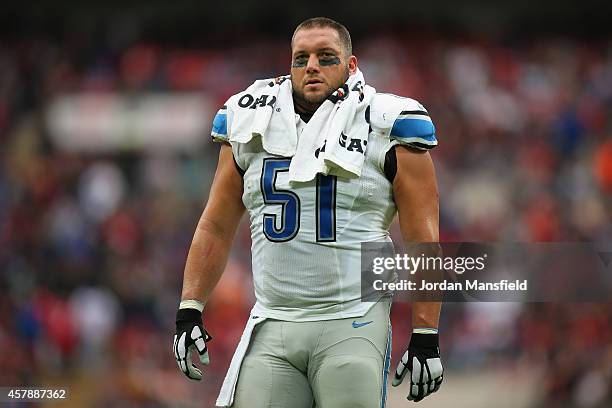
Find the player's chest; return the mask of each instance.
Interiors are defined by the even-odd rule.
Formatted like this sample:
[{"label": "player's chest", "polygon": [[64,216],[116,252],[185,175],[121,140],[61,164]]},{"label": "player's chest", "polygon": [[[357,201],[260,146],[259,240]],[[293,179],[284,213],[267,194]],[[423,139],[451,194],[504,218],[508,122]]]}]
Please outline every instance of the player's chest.
[{"label": "player's chest", "polygon": [[307,182],[296,182],[290,181],[289,170],[292,158],[273,156],[264,151],[250,150],[246,149],[240,152],[240,157],[245,173],[243,177],[244,183],[243,201],[246,207],[251,210],[272,205],[280,205],[284,207],[298,207],[298,211],[302,212],[306,210],[318,214],[326,209],[335,210],[375,207],[381,205],[377,201],[388,196],[390,187],[386,179],[374,169],[374,165],[366,158],[361,178],[347,178],[318,174],[314,179]]},{"label": "player's chest", "polygon": [[292,158],[273,156],[265,153],[252,155],[247,162],[248,166],[243,177],[244,183],[244,189],[243,200],[248,209],[269,205],[279,204],[283,206],[298,207],[300,211],[311,208],[319,208],[333,206],[345,206],[357,199],[359,195],[359,188],[356,180],[345,179],[330,175],[317,174],[313,180],[306,182],[290,182],[289,171]]}]

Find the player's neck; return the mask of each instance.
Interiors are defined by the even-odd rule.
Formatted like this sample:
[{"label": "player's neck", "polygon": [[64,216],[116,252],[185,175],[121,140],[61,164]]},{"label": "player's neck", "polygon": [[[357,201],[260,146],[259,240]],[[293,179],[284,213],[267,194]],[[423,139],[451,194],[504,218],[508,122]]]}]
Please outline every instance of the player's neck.
[{"label": "player's neck", "polygon": [[294,94],[293,99],[295,112],[302,116],[307,116],[311,117],[321,104],[322,103],[315,104],[307,101],[301,98],[296,98]]}]

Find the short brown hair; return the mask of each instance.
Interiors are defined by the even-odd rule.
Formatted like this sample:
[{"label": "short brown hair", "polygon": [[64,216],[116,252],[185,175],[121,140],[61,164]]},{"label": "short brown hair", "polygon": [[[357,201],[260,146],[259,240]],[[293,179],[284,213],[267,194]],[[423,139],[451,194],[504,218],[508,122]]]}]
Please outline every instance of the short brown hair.
[{"label": "short brown hair", "polygon": [[293,47],[293,41],[297,32],[302,29],[319,28],[329,28],[334,29],[338,33],[341,44],[348,56],[352,55],[352,44],[350,34],[346,27],[340,23],[332,19],[325,17],[313,17],[301,22],[294,31],[291,43]]}]

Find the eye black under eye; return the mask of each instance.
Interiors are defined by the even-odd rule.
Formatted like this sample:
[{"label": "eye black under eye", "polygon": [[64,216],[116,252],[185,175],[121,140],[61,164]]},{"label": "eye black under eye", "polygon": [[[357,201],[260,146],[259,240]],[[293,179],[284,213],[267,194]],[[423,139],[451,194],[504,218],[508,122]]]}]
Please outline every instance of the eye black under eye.
[{"label": "eye black under eye", "polygon": [[321,56],[319,59],[319,64],[322,66],[327,66],[338,65],[341,63],[340,59],[336,56],[332,54],[333,55],[328,57],[326,56]]},{"label": "eye black under eye", "polygon": [[305,67],[307,65],[308,59],[306,56],[297,56],[299,57],[295,57],[292,63],[292,67],[297,68]]}]

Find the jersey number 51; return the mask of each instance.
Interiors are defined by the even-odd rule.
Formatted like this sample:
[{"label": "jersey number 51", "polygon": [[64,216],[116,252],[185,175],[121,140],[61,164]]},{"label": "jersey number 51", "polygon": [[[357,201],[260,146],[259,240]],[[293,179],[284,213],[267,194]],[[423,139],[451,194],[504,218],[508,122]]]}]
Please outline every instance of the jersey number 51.
[{"label": "jersey number 51", "polygon": [[[300,199],[293,191],[280,189],[275,186],[278,173],[289,171],[290,159],[280,158],[266,158],[263,162],[262,173],[260,182],[263,199],[265,204],[282,206],[280,226],[277,227],[277,214],[264,213],[263,220],[263,232],[267,239],[273,242],[288,242],[296,236],[300,227]],[[316,183],[316,242],[336,242],[336,194],[337,178],[333,176],[317,174]]]}]

